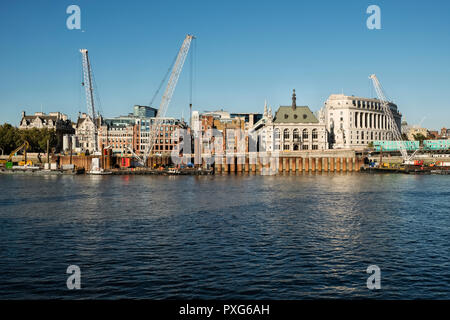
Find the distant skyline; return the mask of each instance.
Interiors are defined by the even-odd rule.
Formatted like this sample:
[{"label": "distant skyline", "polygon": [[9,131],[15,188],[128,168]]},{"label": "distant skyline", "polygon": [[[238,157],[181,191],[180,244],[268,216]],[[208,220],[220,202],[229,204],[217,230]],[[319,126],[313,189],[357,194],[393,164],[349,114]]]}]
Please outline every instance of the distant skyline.
[{"label": "distant skyline", "polygon": [[[129,114],[135,104],[148,105],[188,32],[197,36],[190,51],[194,53],[193,109],[201,111],[223,109],[232,112],[263,112],[265,99],[275,112],[279,105],[290,105],[292,89],[296,89],[298,105],[308,105],[313,112],[319,110],[331,93],[370,97],[377,96],[367,76],[376,73],[387,94],[398,106],[403,118],[411,125],[419,124],[432,130],[450,126],[450,101],[447,96],[450,86],[450,3],[446,1],[322,1],[156,1],[44,0],[40,1],[1,1],[0,6],[1,57],[0,62],[0,123],[7,122],[17,125],[22,111],[32,113],[40,111],[65,113],[75,122],[78,112],[87,112],[83,86],[80,48],[88,48],[103,115],[107,117]],[[187,58],[167,116],[189,119],[190,56]],[[367,7],[373,4],[381,8],[381,30],[370,30],[366,27]],[[81,30],[68,30],[66,8],[73,3],[81,8]],[[164,86],[153,106],[158,107]]]}]

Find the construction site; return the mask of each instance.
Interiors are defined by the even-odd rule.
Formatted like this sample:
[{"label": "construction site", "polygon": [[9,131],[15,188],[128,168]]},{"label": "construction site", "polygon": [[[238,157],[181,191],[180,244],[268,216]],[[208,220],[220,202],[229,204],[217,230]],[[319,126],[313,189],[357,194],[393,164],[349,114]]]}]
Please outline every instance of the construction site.
[{"label": "construction site", "polygon": [[[225,174],[267,174],[327,172],[414,173],[425,173],[446,174],[450,173],[449,140],[425,141],[421,144],[409,141],[403,141],[401,130],[398,126],[378,78],[374,74],[370,76],[383,112],[386,126],[389,130],[390,141],[374,141],[373,146],[362,150],[337,149],[319,150],[286,150],[278,151],[274,148],[266,150],[249,150],[249,141],[243,151],[229,150],[224,146],[224,150],[214,153],[206,153],[201,149],[204,130],[192,126],[192,96],[189,102],[190,120],[186,129],[191,134],[185,143],[195,151],[183,152],[179,145],[165,147],[164,153],[154,149],[158,141],[163,136],[162,130],[168,109],[192,42],[196,38],[188,34],[185,38],[172,65],[154,96],[152,102],[169,77],[158,108],[146,135],[146,143],[136,148],[126,147],[126,152],[113,153],[113,147],[99,137],[101,115],[96,108],[92,69],[87,49],[81,49],[83,76],[82,86],[84,87],[88,117],[93,124],[86,134],[93,145],[90,153],[74,152],[71,142],[63,142],[69,147],[58,153],[47,143],[47,150],[43,153],[31,153],[27,152],[31,145],[26,141],[8,155],[0,156],[0,172],[6,174],[20,173],[43,174],[89,174],[96,175],[129,174],[192,175]],[[292,109],[296,109],[294,89]],[[255,141],[260,141],[260,136],[249,137]],[[174,162],[174,156],[182,160]],[[228,138],[223,130],[223,139]],[[178,143],[182,141],[178,136]]]}]

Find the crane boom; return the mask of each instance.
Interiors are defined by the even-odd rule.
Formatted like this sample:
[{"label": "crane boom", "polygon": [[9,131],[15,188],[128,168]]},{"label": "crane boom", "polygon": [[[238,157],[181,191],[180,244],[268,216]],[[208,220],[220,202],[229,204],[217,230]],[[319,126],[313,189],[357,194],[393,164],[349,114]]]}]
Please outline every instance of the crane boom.
[{"label": "crane boom", "polygon": [[25,140],[24,143],[10,153],[10,154],[7,161],[11,161],[13,157],[15,154],[23,149],[24,153],[24,158],[26,158],[26,153],[30,146],[28,142],[28,141]]},{"label": "crane boom", "polygon": [[145,151],[142,161],[145,166],[149,156],[153,150],[156,134],[165,116],[176,86],[189,50],[191,42],[195,36],[187,34],[185,38],[181,47],[179,51],[173,68],[166,88],[159,107],[154,123],[151,126],[149,137],[149,142]]},{"label": "crane boom", "polygon": [[92,75],[92,71],[87,49],[79,49],[82,55],[83,61],[82,59],[83,69],[83,76],[84,80],[83,85],[85,88],[88,113],[90,115],[94,125],[94,129],[92,133],[92,137],[94,142],[94,152],[98,152],[98,143],[97,139],[98,131],[96,117],[96,113],[94,101],[94,97]]},{"label": "crane boom", "polygon": [[381,103],[385,117],[386,116],[388,127],[392,133],[393,140],[398,141],[399,148],[402,155],[403,161],[409,160],[406,148],[404,143],[402,137],[400,130],[396,122],[391,109],[383,91],[380,83],[378,79],[375,74],[368,76],[372,81],[378,97]]}]

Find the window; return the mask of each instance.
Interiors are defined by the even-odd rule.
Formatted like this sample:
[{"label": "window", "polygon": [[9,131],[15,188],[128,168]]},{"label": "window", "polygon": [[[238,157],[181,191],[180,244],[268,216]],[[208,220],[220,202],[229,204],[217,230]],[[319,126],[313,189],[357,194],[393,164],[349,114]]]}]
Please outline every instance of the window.
[{"label": "window", "polygon": [[288,119],[288,114],[285,114],[284,117],[286,119]]},{"label": "window", "polygon": [[312,150],[318,150],[318,145],[312,145]]},{"label": "window", "polygon": [[299,139],[299,130],[298,129],[294,129],[293,134],[293,136],[294,140]]},{"label": "window", "polygon": [[284,144],[283,149],[284,150],[289,150],[290,148],[289,144]]},{"label": "window", "polygon": [[308,145],[302,145],[302,150],[308,150]]},{"label": "window", "polygon": [[284,129],[284,139],[289,139],[290,138],[289,129]]},{"label": "window", "polygon": [[318,133],[317,129],[313,129],[312,132],[312,138],[313,140],[317,140],[318,138]]},{"label": "window", "polygon": [[303,129],[302,134],[302,136],[303,140],[307,140],[308,138],[308,131],[307,129]]}]

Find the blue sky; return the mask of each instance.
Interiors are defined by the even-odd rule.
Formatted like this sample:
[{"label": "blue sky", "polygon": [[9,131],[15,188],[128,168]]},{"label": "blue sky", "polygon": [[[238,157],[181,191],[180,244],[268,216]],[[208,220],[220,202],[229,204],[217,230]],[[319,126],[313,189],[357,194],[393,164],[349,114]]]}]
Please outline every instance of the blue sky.
[{"label": "blue sky", "polygon": [[[450,1],[350,1],[263,1],[200,1],[102,1],[98,0],[0,1],[0,122],[18,123],[21,111],[62,111],[75,120],[78,111],[86,112],[84,92],[80,84],[82,75],[80,47],[89,49],[102,110],[105,117],[130,113],[134,104],[148,104],[171,63],[187,33],[195,34],[193,108],[201,111],[222,108],[235,112],[262,112],[265,98],[275,111],[279,105],[290,104],[291,90],[296,88],[298,104],[307,105],[314,111],[319,109],[330,94],[343,92],[350,95],[375,96],[374,91],[368,79],[369,74],[376,73],[390,98],[395,101],[407,122],[435,129],[450,125],[450,108],[448,96],[450,85]],[[168,112],[171,116],[188,118],[190,57],[188,57]],[[71,3],[81,7],[81,30],[67,30],[66,25],[66,9]],[[366,26],[366,8],[374,3],[381,8],[381,30],[369,30]]]}]

